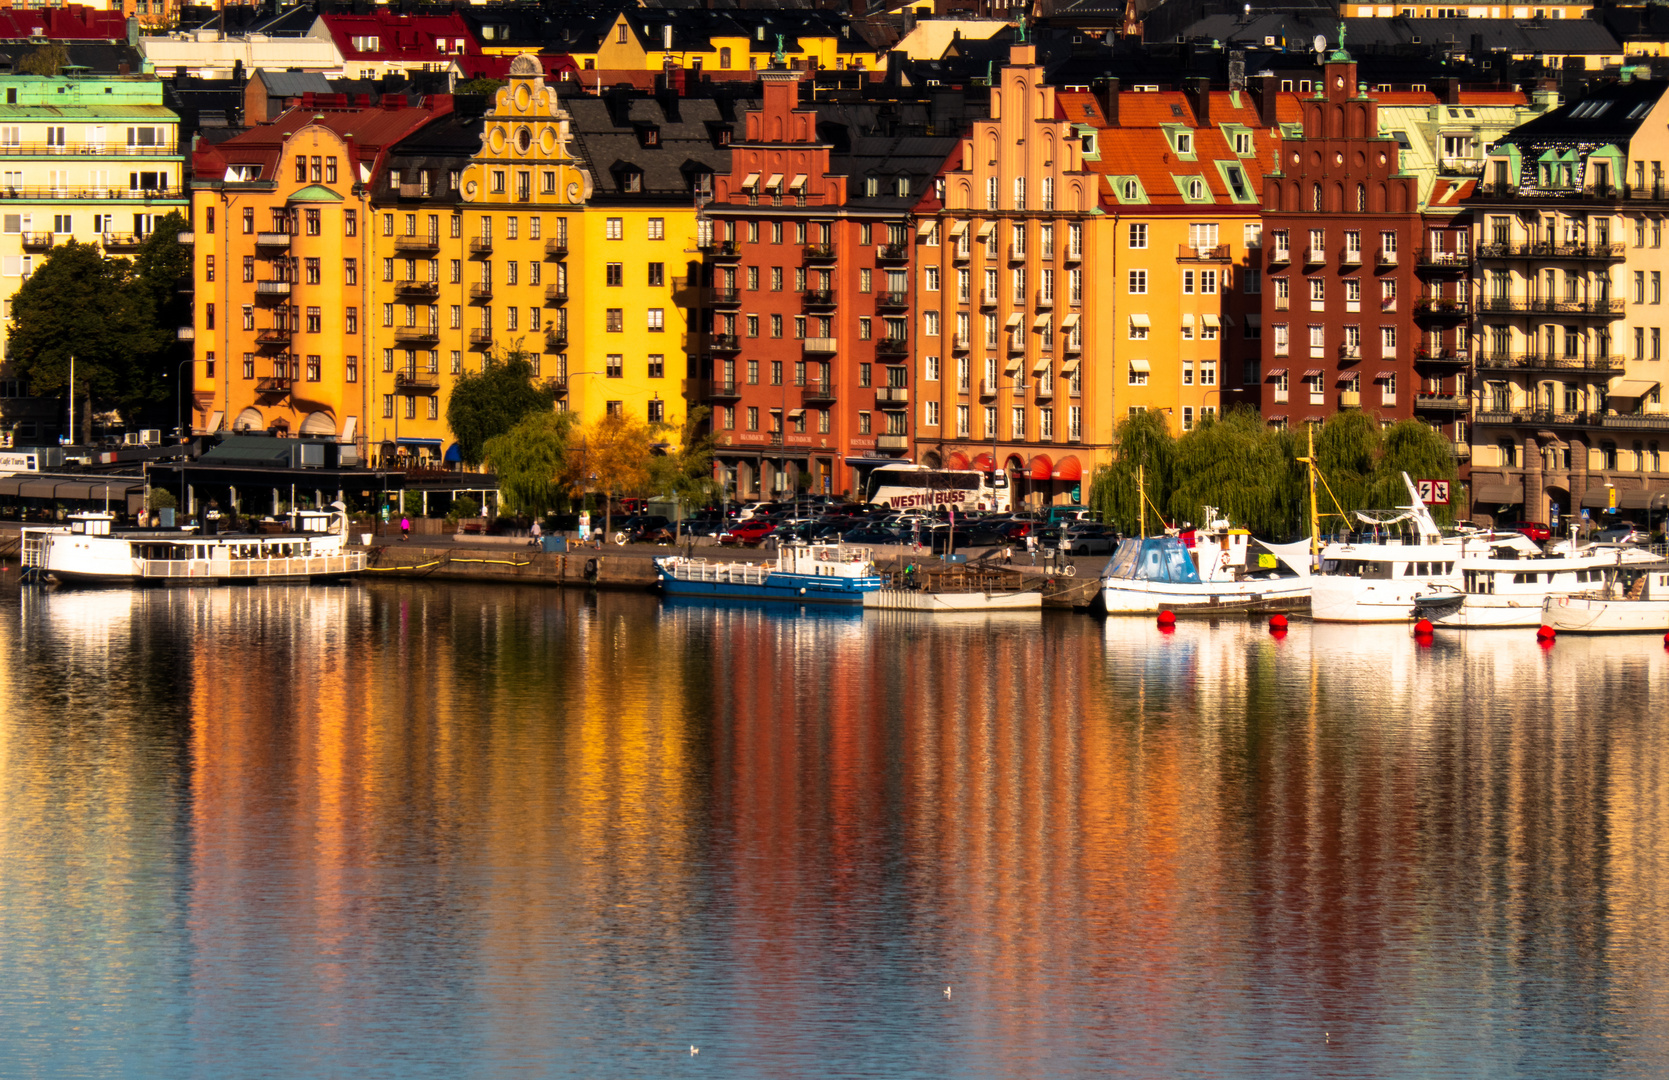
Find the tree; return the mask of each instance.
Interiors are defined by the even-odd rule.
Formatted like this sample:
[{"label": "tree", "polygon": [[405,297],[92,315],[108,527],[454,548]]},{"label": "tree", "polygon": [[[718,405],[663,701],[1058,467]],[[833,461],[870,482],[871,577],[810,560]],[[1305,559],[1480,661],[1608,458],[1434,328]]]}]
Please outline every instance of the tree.
[{"label": "tree", "polygon": [[69,54],[63,45],[52,44],[35,48],[17,62],[16,69],[18,73],[55,77],[60,75],[64,66],[69,63]]},{"label": "tree", "polygon": [[465,372],[457,378],[447,410],[447,422],[456,437],[461,459],[473,466],[484,460],[485,445],[488,441],[511,430],[528,414],[552,409],[555,397],[550,391],[534,384],[532,365],[518,344],[501,358],[487,357],[480,373]]},{"label": "tree", "polygon": [[1204,523],[1204,507],[1216,507],[1232,521],[1265,535],[1284,531],[1291,516],[1292,486],[1290,475],[1292,464],[1257,411],[1241,406],[1219,421],[1209,415],[1176,443],[1173,474],[1174,486],[1165,505],[1174,519]]},{"label": "tree", "polygon": [[[708,408],[701,406],[690,409],[681,428],[676,429],[676,440],[664,454],[650,458],[653,490],[673,496],[680,508],[685,504],[704,505],[711,501],[717,486],[711,474],[715,445],[712,435],[705,430],[705,423],[711,412]],[[681,539],[681,513],[675,527],[675,538]],[[668,435],[674,430],[670,425],[660,425],[659,432]]]},{"label": "tree", "polygon": [[[1161,413],[1143,411],[1132,414],[1118,424],[1115,435],[1116,447],[1113,463],[1097,472],[1092,482],[1089,503],[1103,522],[1114,525],[1127,534],[1137,534],[1142,522],[1138,489],[1139,472],[1151,507],[1166,507],[1172,490],[1171,472],[1176,450],[1176,443]],[[1155,524],[1151,508],[1146,519],[1149,524]]]},{"label": "tree", "polygon": [[537,518],[561,504],[565,496],[563,480],[569,473],[569,441],[576,419],[574,414],[542,411],[528,414],[511,430],[488,441],[484,449],[485,460],[498,478],[499,488],[511,510]]},{"label": "tree", "polygon": [[618,495],[628,496],[648,493],[653,479],[650,466],[654,434],[648,424],[623,412],[604,414],[584,430],[581,479],[605,494],[605,535],[612,531],[612,499]]},{"label": "tree", "polygon": [[27,380],[34,394],[49,395],[68,388],[72,355],[75,361],[76,393],[114,403],[125,412],[153,397],[148,370],[157,337],[143,324],[129,261],[107,258],[96,246],[72,240],[54,247],[14,295],[7,353],[17,373]]},{"label": "tree", "polygon": [[505,86],[506,82],[486,77],[479,77],[457,83],[454,87],[454,94],[460,96],[481,96],[487,98],[489,102],[493,100],[497,90]]},{"label": "tree", "polygon": [[133,259],[131,284],[143,348],[134,358],[123,416],[128,422],[153,421],[142,426],[164,427],[163,418],[173,417],[168,426],[179,421],[180,401],[175,395],[184,395],[189,388],[177,382],[184,363],[192,358],[191,346],[178,340],[177,327],[192,325],[193,314],[190,290],[193,270],[191,251],[177,241],[179,233],[191,228],[188,218],[173,211],[157,222]]},{"label": "tree", "polygon": [[[1366,505],[1387,507],[1407,504],[1408,494],[1401,476],[1405,471],[1412,480],[1428,479],[1454,481],[1456,473],[1456,460],[1449,439],[1436,429],[1418,420],[1403,420],[1383,432],[1382,452],[1376,464]],[[1443,524],[1453,520],[1451,504],[1430,507],[1434,519]]]}]

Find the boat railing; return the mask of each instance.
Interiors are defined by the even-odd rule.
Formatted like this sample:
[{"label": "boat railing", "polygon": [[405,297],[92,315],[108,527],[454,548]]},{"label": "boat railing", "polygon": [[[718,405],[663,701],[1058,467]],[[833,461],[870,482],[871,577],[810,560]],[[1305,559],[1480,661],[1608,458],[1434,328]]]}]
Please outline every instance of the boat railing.
[{"label": "boat railing", "polygon": [[142,576],[148,579],[186,579],[197,578],[256,579],[268,577],[303,576],[327,576],[357,573],[366,569],[366,552],[354,552],[335,555],[232,559],[228,560],[143,560]]},{"label": "boat railing", "polygon": [[773,566],[761,563],[710,563],[704,560],[681,560],[667,564],[666,568],[677,581],[725,584],[764,585],[766,578],[775,571]]}]

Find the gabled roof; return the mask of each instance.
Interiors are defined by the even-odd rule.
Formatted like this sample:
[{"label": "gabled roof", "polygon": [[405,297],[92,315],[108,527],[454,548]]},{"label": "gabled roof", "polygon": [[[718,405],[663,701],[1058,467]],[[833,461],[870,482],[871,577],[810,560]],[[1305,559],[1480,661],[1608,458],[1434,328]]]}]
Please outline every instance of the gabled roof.
[{"label": "gabled roof", "polygon": [[290,109],[270,123],[258,126],[216,145],[199,145],[193,150],[192,173],[202,181],[220,181],[234,166],[259,166],[261,181],[274,181],[285,144],[294,133],[316,122],[344,137],[348,145],[349,184],[357,180],[362,165],[374,175],[382,169],[385,155],[393,145],[420,127],[452,112],[452,97],[438,94],[416,107],[391,103],[376,107],[353,107],[335,94],[324,100],[308,95],[297,108]]},{"label": "gabled roof", "polygon": [[[731,167],[729,147],[714,146],[713,130],[718,127],[728,127],[741,138],[743,111],[758,104],[750,100],[726,101],[709,98],[680,98],[673,116],[657,98],[635,96],[624,98],[568,98],[563,104],[571,116],[572,152],[578,160],[590,168],[596,185],[594,199],[605,202],[615,198],[682,199],[691,197],[690,172],[727,173]],[[642,193],[629,195],[619,190],[617,179],[631,169],[642,173]],[[644,146],[639,132],[651,126],[656,132],[656,145]]]},{"label": "gabled roof", "polygon": [[[456,55],[455,42],[462,41],[465,54],[480,53],[480,45],[470,27],[459,13],[408,15],[380,9],[370,13],[325,13],[318,17],[345,60],[378,61],[445,61]],[[354,44],[355,39],[376,38],[376,49],[361,49]]]},{"label": "gabled roof", "polygon": [[1564,104],[1524,123],[1500,139],[1498,143],[1525,145],[1544,142],[1567,141],[1591,144],[1626,143],[1636,132],[1669,85],[1665,83],[1636,80],[1626,83],[1611,81],[1590,84],[1587,95]]}]

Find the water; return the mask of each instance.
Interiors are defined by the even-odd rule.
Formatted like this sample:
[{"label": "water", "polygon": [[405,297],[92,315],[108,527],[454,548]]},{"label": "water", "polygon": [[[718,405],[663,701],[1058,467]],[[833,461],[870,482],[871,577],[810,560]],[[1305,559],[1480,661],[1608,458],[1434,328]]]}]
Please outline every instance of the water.
[{"label": "water", "polygon": [[359,587],[0,594],[0,1076],[1074,1077],[1079,1076],[1653,1076],[1669,1061],[1664,646],[1657,639],[1565,640],[1544,651],[1527,632],[1480,633],[1419,648],[1402,629],[1296,628],[1283,640],[1239,621],[1160,634],[1145,621],[1064,616],[955,621],[658,603],[649,597],[378,583]]}]

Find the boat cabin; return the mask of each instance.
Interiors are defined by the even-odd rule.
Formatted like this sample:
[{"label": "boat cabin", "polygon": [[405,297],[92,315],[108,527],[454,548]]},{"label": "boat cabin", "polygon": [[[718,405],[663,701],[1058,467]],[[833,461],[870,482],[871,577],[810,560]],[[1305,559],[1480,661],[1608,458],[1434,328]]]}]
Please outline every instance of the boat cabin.
[{"label": "boat cabin", "polygon": [[1188,550],[1178,538],[1173,536],[1162,536],[1143,539],[1124,539],[1112,555],[1102,576],[1106,578],[1179,584],[1201,584],[1201,578]]}]

